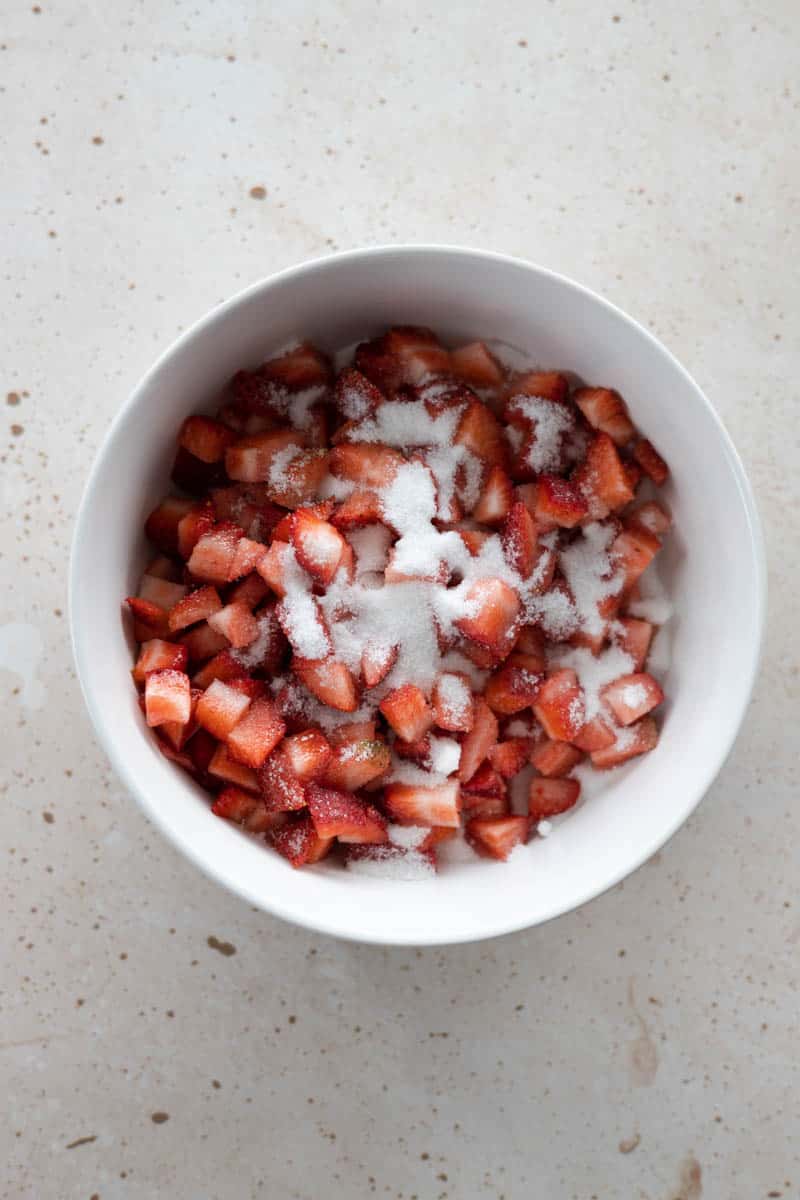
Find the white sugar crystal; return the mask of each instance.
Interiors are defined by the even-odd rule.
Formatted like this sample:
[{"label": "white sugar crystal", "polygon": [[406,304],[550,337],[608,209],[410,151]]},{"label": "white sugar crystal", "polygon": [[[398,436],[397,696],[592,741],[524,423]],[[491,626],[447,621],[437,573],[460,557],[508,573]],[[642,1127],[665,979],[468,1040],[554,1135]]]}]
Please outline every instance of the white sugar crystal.
[{"label": "white sugar crystal", "polygon": [[533,425],[533,437],[527,453],[527,463],[536,474],[556,471],[560,466],[562,442],[565,435],[573,429],[575,423],[572,411],[564,405],[542,397],[517,395],[511,399],[508,408]]},{"label": "white sugar crystal", "polygon": [[450,775],[458,769],[461,756],[461,744],[451,738],[431,737],[430,742],[431,747],[430,756],[431,766],[434,771],[446,776]]}]

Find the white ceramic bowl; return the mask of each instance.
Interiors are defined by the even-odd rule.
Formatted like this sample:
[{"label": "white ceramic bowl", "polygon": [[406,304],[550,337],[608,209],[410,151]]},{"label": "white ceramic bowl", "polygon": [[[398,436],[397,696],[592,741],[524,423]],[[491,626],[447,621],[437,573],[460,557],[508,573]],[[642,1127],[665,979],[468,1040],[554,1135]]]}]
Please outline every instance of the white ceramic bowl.
[{"label": "white ceramic bowl", "polygon": [[[207,315],[165,352],[120,411],[94,464],[77,521],[71,568],[71,625],[78,672],[95,729],[119,776],[150,817],[179,848],[209,875],[260,908],[309,928],[364,942],[421,945],[475,940],[533,926],[581,905],[637,868],[675,832],[709,788],[731,747],[748,703],[757,667],[765,605],[765,565],[757,512],[741,463],[708,399],[664,347],[623,312],[574,282],[524,262],[469,249],[417,246],[357,250],[294,267],[251,287]],[[549,839],[537,839],[505,864],[483,861],[452,866],[434,879],[410,883],[369,878],[326,865],[295,871],[280,857],[210,812],[207,795],[158,751],[141,715],[129,675],[134,650],[122,616],[120,599],[134,590],[147,554],[141,524],[156,500],[166,491],[176,429],[188,413],[211,406],[222,385],[241,365],[254,365],[293,338],[306,337],[331,350],[395,323],[426,324],[452,339],[494,337],[530,351],[535,362],[574,370],[588,382],[612,386],[626,396],[637,424],[657,444],[673,469],[667,497],[676,521],[662,572],[676,606],[661,739],[656,751],[607,777],[602,792],[568,816]]]}]

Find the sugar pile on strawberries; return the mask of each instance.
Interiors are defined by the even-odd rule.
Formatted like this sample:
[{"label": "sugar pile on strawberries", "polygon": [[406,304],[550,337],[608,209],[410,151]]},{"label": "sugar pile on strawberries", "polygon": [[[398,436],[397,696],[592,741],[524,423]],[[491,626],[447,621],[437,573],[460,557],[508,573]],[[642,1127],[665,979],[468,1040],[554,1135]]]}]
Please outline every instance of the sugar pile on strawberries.
[{"label": "sugar pile on strawberries", "polygon": [[651,443],[637,433],[621,395],[605,387],[575,387],[558,371],[511,371],[480,341],[449,350],[427,329],[397,327],[357,346],[338,372],[317,348],[304,343],[232,379],[216,416],[191,415],[181,426],[172,477],[180,493],[166,497],[147,518],[145,532],[157,551],[129,605],[140,650],[133,676],[160,749],[214,795],[212,812],[259,835],[297,868],[334,853],[353,871],[402,879],[429,877],[449,842],[463,836],[478,854],[502,860],[580,800],[579,763],[604,771],[654,749],[659,738],[653,711],[664,698],[660,683],[645,669],[656,626],[669,612],[644,575],[672,522],[666,506],[642,493],[665,484],[669,470]]}]

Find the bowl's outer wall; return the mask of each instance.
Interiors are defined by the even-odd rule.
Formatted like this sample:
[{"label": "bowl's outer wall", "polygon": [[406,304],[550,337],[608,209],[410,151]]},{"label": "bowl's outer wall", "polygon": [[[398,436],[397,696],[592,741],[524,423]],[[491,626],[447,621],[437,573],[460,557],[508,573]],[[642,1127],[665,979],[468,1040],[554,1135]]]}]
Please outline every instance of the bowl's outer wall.
[{"label": "bowl's outer wall", "polygon": [[[98,735],[122,779],[168,836],[209,874],[256,905],[298,923],[356,940],[419,944],[473,940],[532,925],[575,907],[619,880],[651,855],[685,819],[712,781],[731,746],[747,705],[757,664],[764,604],[764,564],[757,516],[741,465],[712,408],[683,369],[653,338],[618,310],[571,282],[515,260],[465,250],[423,247],[355,252],[305,265],[257,285],[203,319],[162,357],[121,411],[95,463],[78,520],[72,562],[71,615],[78,672]],[[332,350],[398,321],[428,324],[452,339],[495,337],[527,350],[538,365],[568,368],[592,383],[615,387],[627,398],[638,426],[656,443],[673,468],[666,494],[677,524],[663,574],[676,606],[666,717],[658,750],[608,778],[608,787],[559,826],[557,835],[524,848],[505,865],[484,862],[450,866],[440,877],[412,885],[366,878],[331,868],[295,872],[281,859],[210,813],[206,795],[159,753],[142,721],[130,679],[132,648],[120,600],[135,589],[146,551],[140,531],[146,513],[166,490],[176,427],[189,412],[212,408],[221,388],[238,367],[256,364],[283,345],[304,336]]]}]

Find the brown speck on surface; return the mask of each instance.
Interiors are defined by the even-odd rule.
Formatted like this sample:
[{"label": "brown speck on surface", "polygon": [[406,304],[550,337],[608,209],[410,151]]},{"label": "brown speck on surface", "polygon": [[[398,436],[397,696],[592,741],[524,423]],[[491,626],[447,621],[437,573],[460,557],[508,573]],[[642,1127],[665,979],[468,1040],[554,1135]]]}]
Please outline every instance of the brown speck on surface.
[{"label": "brown speck on surface", "polygon": [[702,1184],[702,1169],[700,1164],[693,1154],[689,1154],[681,1165],[680,1171],[679,1190],[670,1200],[700,1200],[703,1191]]},{"label": "brown speck on surface", "polygon": [[33,5],[31,11],[35,14],[41,14],[42,11],[41,6],[37,5]]},{"label": "brown speck on surface", "polygon": [[56,238],[58,233],[54,230],[49,230],[47,235],[51,238]]},{"label": "brown speck on surface", "polygon": [[613,15],[612,20],[615,23],[619,23],[621,20],[621,16],[617,14]]},{"label": "brown speck on surface", "polygon": [[104,144],[104,138],[99,135],[94,135],[91,140],[92,140],[92,144],[98,146]]},{"label": "brown speck on surface", "polygon": [[296,1024],[297,1018],[295,1015],[289,1015],[288,1018],[288,1022],[291,1026],[292,1025]]},{"label": "brown speck on surface", "polygon": [[221,1089],[221,1082],[218,1080],[214,1079],[210,1082],[212,1082],[212,1087],[215,1089]]},{"label": "brown speck on surface", "polygon": [[64,1147],[68,1150],[71,1150],[87,1144],[90,1144],[97,1140],[97,1135],[90,1135],[88,1136],[80,1137],[69,1143]]},{"label": "brown speck on surface", "polygon": [[24,427],[21,425],[16,423],[11,425],[10,430],[12,435],[16,437],[21,436],[24,432]]},{"label": "brown speck on surface", "polygon": [[662,75],[662,80],[666,82],[668,82],[672,79],[669,73],[665,73],[663,74]]},{"label": "brown speck on surface", "polygon": [[42,815],[44,822],[49,824],[53,824],[55,820],[53,813],[46,811],[42,813]]},{"label": "brown speck on surface", "polygon": [[734,201],[737,203],[742,203],[744,199],[743,195],[741,193],[737,193],[734,197]]},{"label": "brown speck on surface", "polygon": [[236,953],[236,948],[231,942],[220,941],[215,935],[209,935],[207,939],[207,945],[221,954],[226,957],[230,957]]},{"label": "brown speck on surface", "polygon": [[230,54],[226,56],[226,61],[230,63],[232,63],[236,61],[236,56],[232,54]]},{"label": "brown speck on surface", "polygon": [[523,38],[518,40],[517,45],[522,48],[527,48],[528,44],[526,39]]},{"label": "brown speck on surface", "polygon": [[628,1001],[632,1012],[639,1026],[640,1034],[631,1045],[629,1049],[630,1061],[630,1074],[632,1083],[636,1086],[650,1086],[654,1081],[658,1068],[658,1054],[656,1046],[652,1039],[647,1025],[636,1006],[634,988],[634,981],[631,977],[628,988]]},{"label": "brown speck on surface", "polygon": [[618,1149],[621,1154],[626,1155],[632,1153],[640,1144],[641,1138],[639,1133],[636,1133],[628,1138],[623,1139],[619,1142]]},{"label": "brown speck on surface", "polygon": [[258,185],[251,188],[249,193],[252,199],[261,200],[266,199],[267,193],[266,188],[260,185]]},{"label": "brown speck on surface", "polygon": [[7,393],[6,402],[9,406],[16,406],[20,404],[21,400],[20,395],[16,392],[12,391],[12,392]]},{"label": "brown speck on surface", "polygon": [[169,1114],[162,1111],[156,1111],[151,1114],[151,1121],[155,1124],[159,1125],[169,1121]]}]

